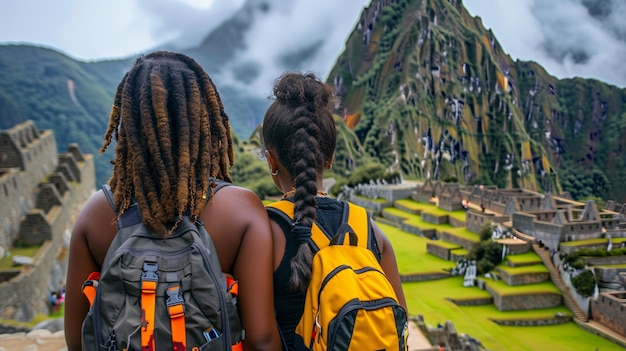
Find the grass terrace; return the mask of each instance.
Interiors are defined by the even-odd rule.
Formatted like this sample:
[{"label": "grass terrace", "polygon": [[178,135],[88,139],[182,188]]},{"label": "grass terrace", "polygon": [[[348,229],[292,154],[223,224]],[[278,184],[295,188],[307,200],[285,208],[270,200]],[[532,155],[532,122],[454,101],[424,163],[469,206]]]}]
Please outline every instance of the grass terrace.
[{"label": "grass terrace", "polygon": [[534,252],[531,251],[523,254],[509,255],[505,257],[505,260],[515,267],[522,266],[538,264],[542,264],[541,258]]},{"label": "grass terrace", "polygon": [[407,233],[398,228],[381,223],[377,224],[389,239],[393,247],[396,258],[399,268],[400,274],[406,274],[418,272],[428,273],[433,272],[440,272],[454,267],[455,262],[445,260],[430,254],[426,253],[426,243],[431,241],[430,239],[423,237]]},{"label": "grass terrace", "polygon": [[[468,334],[480,340],[488,350],[522,351],[555,350],[616,350],[620,348],[612,342],[583,330],[573,322],[548,326],[501,326],[489,319],[548,319],[559,313],[570,315],[570,311],[564,306],[542,309],[514,311],[499,311],[494,304],[474,306],[459,306],[450,300],[466,300],[486,298],[491,296],[488,292],[477,287],[463,287],[463,277],[457,276],[438,280],[404,283],[403,287],[410,315],[423,315],[426,323],[433,326],[448,320],[453,321],[458,333]],[[429,239],[407,233],[395,227],[378,223],[393,245],[401,274],[417,272],[429,272],[452,268],[455,262],[443,260],[426,252],[426,243],[431,242]],[[544,291],[558,293],[558,289],[550,282],[526,286],[508,287],[505,283],[489,281],[505,293],[518,294],[528,292]],[[507,256],[508,260],[516,264],[528,264],[540,262],[539,257],[534,253]]]},{"label": "grass terrace", "polygon": [[[571,247],[583,246],[600,245],[604,244],[608,245],[608,238],[596,238],[592,239],[581,240],[566,242],[562,242],[559,244],[560,246]],[[612,238],[613,246],[619,246],[622,242],[626,242],[626,238]]]},{"label": "grass terrace", "polygon": [[376,198],[376,199],[359,195],[355,195],[355,197],[371,202],[384,204],[389,202],[387,199],[383,198]]},{"label": "grass terrace", "polygon": [[487,283],[485,284],[502,296],[513,295],[532,294],[551,293],[560,294],[560,292],[556,286],[550,281],[534,284],[530,284],[514,286],[510,286],[501,280],[496,281],[483,278],[478,278],[483,280]]},{"label": "grass terrace", "polygon": [[10,269],[14,268],[13,264],[13,260],[12,256],[19,256],[34,257],[37,253],[41,246],[31,246],[29,247],[16,247],[10,249],[10,254],[0,259],[0,269]]},{"label": "grass terrace", "polygon": [[539,264],[522,266],[513,267],[503,264],[497,266],[501,270],[506,272],[511,275],[520,274],[544,273],[549,273],[549,270],[543,264]]}]

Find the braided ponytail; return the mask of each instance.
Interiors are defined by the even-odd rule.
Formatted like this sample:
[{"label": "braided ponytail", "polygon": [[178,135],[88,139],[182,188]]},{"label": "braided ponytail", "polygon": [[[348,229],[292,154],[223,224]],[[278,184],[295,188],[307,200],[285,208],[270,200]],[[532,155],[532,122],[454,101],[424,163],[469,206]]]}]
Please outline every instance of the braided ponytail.
[{"label": "braided ponytail", "polygon": [[275,150],[279,159],[291,176],[295,186],[294,203],[294,220],[291,233],[299,246],[297,253],[290,263],[292,271],[290,282],[293,289],[305,290],[310,279],[313,253],[309,241],[312,226],[316,218],[317,176],[322,173],[326,164],[331,160],[336,145],[336,134],[334,122],[330,108],[332,93],[331,88],[319,80],[314,74],[286,73],[278,79],[274,87],[275,100],[266,113],[263,126],[263,139],[267,147]]}]

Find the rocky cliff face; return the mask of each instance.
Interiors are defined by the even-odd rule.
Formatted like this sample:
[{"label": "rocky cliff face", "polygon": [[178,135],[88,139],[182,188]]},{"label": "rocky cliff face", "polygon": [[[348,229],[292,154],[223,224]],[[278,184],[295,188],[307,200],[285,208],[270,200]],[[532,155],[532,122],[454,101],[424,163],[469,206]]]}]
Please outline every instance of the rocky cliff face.
[{"label": "rocky cliff face", "polygon": [[494,34],[484,28],[480,19],[469,15],[459,0],[374,0],[364,11],[328,79],[341,99],[338,110],[358,138],[363,150],[390,168],[417,179],[455,180],[466,184],[494,184],[500,187],[520,187],[554,193],[569,191],[576,197],[595,196],[620,200],[626,199],[626,166],[623,155],[626,138],[626,91],[594,80],[572,79],[558,80],[534,62],[513,61],[499,44]]}]

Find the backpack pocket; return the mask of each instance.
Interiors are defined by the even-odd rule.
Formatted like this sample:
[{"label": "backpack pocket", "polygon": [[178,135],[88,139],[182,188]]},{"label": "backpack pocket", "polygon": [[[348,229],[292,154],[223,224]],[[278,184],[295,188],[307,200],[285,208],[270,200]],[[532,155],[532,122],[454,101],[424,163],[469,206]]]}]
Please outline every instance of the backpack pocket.
[{"label": "backpack pocket", "polygon": [[[405,339],[404,337],[407,332],[405,323],[406,319],[406,314],[403,308],[399,306],[395,300],[387,298],[374,301],[360,301],[356,299],[350,301],[340,309],[336,316],[328,325],[328,330],[326,334],[328,351],[334,350],[339,351],[352,349],[357,350],[373,349],[378,350],[404,350]],[[395,321],[395,329],[389,329],[391,320]]]},{"label": "backpack pocket", "polygon": [[223,350],[226,346],[225,342],[225,338],[223,334],[221,334],[216,338],[212,339],[205,344],[201,346],[200,345],[199,351],[212,351]]}]

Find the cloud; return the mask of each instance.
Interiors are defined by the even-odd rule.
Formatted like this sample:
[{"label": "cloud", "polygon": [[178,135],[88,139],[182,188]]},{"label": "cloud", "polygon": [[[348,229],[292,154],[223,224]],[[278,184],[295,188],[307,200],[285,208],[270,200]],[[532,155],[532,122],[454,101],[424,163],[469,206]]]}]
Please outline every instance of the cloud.
[{"label": "cloud", "polygon": [[[255,95],[268,96],[275,78],[288,69],[295,69],[289,63],[289,57],[306,54],[305,65],[297,68],[302,71],[312,72],[324,79],[332,67],[338,56],[343,50],[345,42],[357,23],[361,11],[369,2],[364,0],[354,1],[317,0],[319,1],[299,0],[286,1],[282,0],[264,1],[269,5],[262,11],[255,12],[252,25],[245,38],[245,50],[237,56],[236,60],[230,64],[229,77],[224,77],[232,84],[244,89]],[[233,74],[243,66],[252,69],[257,75],[253,81],[237,79]],[[255,5],[254,1],[250,4]]]},{"label": "cloud", "polygon": [[[75,58],[86,60],[125,57],[169,43],[175,48],[193,46],[200,42],[206,34],[241,8],[246,0],[202,0],[204,5],[212,1],[212,7],[194,5],[193,0],[119,0],[97,1],[71,0],[30,0],[26,1],[0,1],[0,42],[30,43],[55,48]],[[470,13],[481,17],[486,27],[492,28],[501,45],[513,58],[536,61],[557,77],[593,77],[622,87],[626,87],[626,66],[621,63],[626,54],[626,0],[462,0]],[[275,10],[260,19],[246,39],[248,49],[242,58],[261,74],[249,88],[267,90],[267,80],[280,74],[286,57],[308,46],[310,58],[305,69],[324,77],[342,51],[344,43],[354,27],[363,7],[369,4],[369,0],[334,1],[330,0],[247,0],[257,4],[270,3]],[[322,43],[317,48],[313,43]]]},{"label": "cloud", "polygon": [[77,59],[85,60],[124,57],[143,50],[157,43],[147,30],[149,19],[144,16],[137,16],[136,1],[132,0],[89,1],[77,0],[49,1],[45,0],[31,0],[27,1],[10,1],[0,2],[0,42],[23,43],[53,48]]},{"label": "cloud", "polygon": [[471,14],[480,16],[486,28],[491,28],[506,52],[510,53],[514,59],[538,61],[550,74],[561,78],[572,77],[595,78],[622,87],[626,87],[626,67],[621,63],[626,55],[626,25],[622,18],[626,15],[626,3],[621,0],[525,0],[504,2],[496,0],[464,0],[465,6]]},{"label": "cloud", "polygon": [[213,5],[201,7],[195,6],[187,0],[178,1],[164,0],[138,0],[138,10],[151,19],[149,26],[149,31],[152,37],[160,44],[168,43],[176,49],[187,48],[199,44],[205,36],[236,12],[243,4],[245,0],[211,1]]}]

